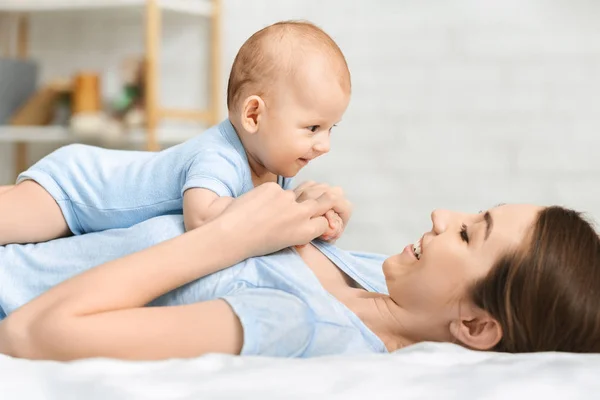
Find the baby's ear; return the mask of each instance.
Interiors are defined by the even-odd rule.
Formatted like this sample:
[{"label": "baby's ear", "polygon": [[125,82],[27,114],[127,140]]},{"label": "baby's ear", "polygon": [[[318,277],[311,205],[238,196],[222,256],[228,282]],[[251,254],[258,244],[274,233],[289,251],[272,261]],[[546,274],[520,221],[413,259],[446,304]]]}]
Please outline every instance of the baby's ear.
[{"label": "baby's ear", "polygon": [[245,131],[251,134],[258,132],[261,117],[265,110],[265,105],[263,99],[259,96],[253,95],[246,98],[243,104],[241,112],[242,112],[241,119],[242,125]]}]

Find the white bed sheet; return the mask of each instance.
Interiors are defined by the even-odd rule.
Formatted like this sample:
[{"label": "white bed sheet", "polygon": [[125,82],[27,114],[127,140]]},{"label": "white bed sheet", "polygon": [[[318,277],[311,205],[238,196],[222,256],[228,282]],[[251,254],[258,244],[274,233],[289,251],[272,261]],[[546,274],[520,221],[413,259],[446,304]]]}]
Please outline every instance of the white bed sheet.
[{"label": "white bed sheet", "polygon": [[279,398],[294,399],[319,398],[368,399],[539,399],[600,399],[600,355],[585,355],[546,353],[513,355],[469,351],[452,344],[421,343],[390,355],[346,357],[331,357],[305,360],[231,357],[220,355],[210,355],[190,360],[171,360],[156,362],[127,362],[105,359],[95,359],[66,363],[21,360],[0,356],[0,399],[76,399],[80,400],[105,399],[263,399]]}]

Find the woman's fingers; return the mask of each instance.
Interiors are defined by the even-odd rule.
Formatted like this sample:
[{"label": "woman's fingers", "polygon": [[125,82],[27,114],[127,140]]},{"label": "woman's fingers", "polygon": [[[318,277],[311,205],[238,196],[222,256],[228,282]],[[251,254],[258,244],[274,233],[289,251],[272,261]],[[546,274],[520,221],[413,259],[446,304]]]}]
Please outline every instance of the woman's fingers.
[{"label": "woman's fingers", "polygon": [[236,236],[235,240],[242,240],[247,244],[252,255],[266,254],[286,247],[307,243],[323,234],[328,229],[328,221],[323,215],[333,207],[333,197],[326,193],[315,199],[309,199],[298,204],[294,192],[282,190],[278,185],[273,183],[261,185],[236,199],[232,203],[215,221],[223,225],[231,227],[232,235]]},{"label": "woman's fingers", "polygon": [[328,194],[328,200],[333,203],[332,210],[338,214],[342,221],[343,227],[347,226],[353,210],[352,203],[347,199],[343,190],[341,187],[334,187],[321,183],[317,183],[313,181],[308,181],[299,185],[294,191],[296,197],[296,201],[300,202],[304,202],[310,199],[316,199],[326,193]]},{"label": "woman's fingers", "polygon": [[293,190],[296,195],[298,196],[307,188],[315,185],[316,183],[313,181],[305,181],[299,185]]},{"label": "woman's fingers", "polygon": [[331,188],[325,184],[320,184],[311,181],[299,186],[294,192],[296,195],[296,199],[299,203],[310,199],[314,199],[318,197],[322,194]]}]

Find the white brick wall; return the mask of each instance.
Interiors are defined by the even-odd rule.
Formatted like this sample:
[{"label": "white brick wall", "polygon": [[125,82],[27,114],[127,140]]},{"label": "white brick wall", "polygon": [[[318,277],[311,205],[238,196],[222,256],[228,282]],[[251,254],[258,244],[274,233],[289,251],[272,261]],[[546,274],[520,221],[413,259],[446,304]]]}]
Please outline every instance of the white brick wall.
[{"label": "white brick wall", "polygon": [[[281,19],[310,19],[325,28],[338,42],[347,57],[352,72],[354,92],[348,113],[334,134],[332,152],[309,167],[301,176],[343,186],[357,209],[345,238],[340,242],[344,247],[391,253],[400,249],[430,227],[429,214],[435,206],[476,211],[500,202],[558,203],[586,211],[600,222],[600,159],[596,157],[600,136],[600,3],[589,0],[490,0],[486,1],[330,0],[225,0],[225,38],[223,60],[227,69],[243,41],[257,29]],[[35,19],[33,50],[45,63],[44,77],[71,70],[64,51],[81,66],[106,65],[106,91],[116,89],[116,59],[134,49],[125,43],[141,41],[139,16],[102,13],[78,22],[77,35],[65,24],[73,15],[62,14]],[[170,105],[200,104],[205,83],[195,72],[203,69],[202,37],[207,31],[190,29],[196,22],[188,18],[171,16],[166,20],[171,32],[165,38],[163,98]],[[117,48],[117,56],[90,51],[79,57],[76,52],[93,47],[106,51]],[[50,34],[51,18],[63,18],[59,30]],[[8,163],[0,171],[6,179]],[[9,154],[4,150],[0,155],[4,161]]]}]

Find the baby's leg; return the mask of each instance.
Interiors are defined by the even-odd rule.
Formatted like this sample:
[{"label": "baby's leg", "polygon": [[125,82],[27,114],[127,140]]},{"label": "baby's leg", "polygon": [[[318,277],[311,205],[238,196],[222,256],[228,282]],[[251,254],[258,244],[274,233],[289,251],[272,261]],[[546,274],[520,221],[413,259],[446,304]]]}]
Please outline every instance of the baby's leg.
[{"label": "baby's leg", "polygon": [[29,243],[42,242],[70,235],[70,230],[57,203],[47,191],[35,182],[27,180],[0,194],[0,245],[12,243]]},{"label": "baby's leg", "polygon": [[1,195],[6,192],[14,188],[16,186],[14,185],[8,185],[4,186],[0,186],[0,195]]}]

